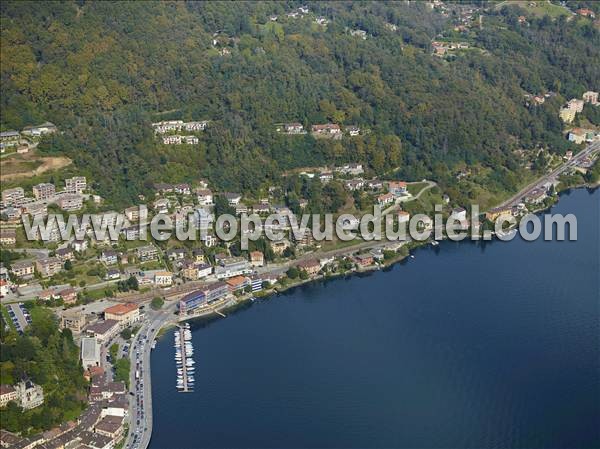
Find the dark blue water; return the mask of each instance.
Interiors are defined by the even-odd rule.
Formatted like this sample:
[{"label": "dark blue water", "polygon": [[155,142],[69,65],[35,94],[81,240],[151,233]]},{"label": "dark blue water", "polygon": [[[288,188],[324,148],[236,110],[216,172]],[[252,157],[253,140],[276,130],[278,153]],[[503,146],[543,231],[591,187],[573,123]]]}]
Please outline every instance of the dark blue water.
[{"label": "dark blue water", "polygon": [[315,447],[528,448],[579,448],[600,446],[600,262],[600,191],[576,190],[564,196],[553,212],[578,215],[578,242],[494,242],[486,244],[443,242],[439,247],[417,250],[416,257],[386,272],[310,285],[253,305],[247,309],[206,325],[195,325],[196,392],[188,394],[176,394],[172,339],[169,333],[152,355],[154,420],[151,448]]}]

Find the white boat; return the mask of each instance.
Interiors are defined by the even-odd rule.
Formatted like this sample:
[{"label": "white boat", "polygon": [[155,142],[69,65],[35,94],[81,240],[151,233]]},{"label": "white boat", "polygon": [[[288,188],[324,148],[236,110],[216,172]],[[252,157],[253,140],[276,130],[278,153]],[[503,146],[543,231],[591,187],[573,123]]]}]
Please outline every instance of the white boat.
[{"label": "white boat", "polygon": [[439,242],[434,240],[434,241],[431,242],[431,245],[434,246],[438,246],[439,244]]}]

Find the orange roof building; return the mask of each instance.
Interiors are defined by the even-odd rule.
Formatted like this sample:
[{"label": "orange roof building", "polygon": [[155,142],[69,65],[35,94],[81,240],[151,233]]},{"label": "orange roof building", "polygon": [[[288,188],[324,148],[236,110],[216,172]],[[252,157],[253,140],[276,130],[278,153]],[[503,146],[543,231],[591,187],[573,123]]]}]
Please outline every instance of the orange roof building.
[{"label": "orange roof building", "polygon": [[107,308],[104,311],[105,320],[115,320],[119,322],[122,327],[126,327],[140,320],[139,308],[137,304],[131,303],[125,303],[123,304],[119,304]]}]

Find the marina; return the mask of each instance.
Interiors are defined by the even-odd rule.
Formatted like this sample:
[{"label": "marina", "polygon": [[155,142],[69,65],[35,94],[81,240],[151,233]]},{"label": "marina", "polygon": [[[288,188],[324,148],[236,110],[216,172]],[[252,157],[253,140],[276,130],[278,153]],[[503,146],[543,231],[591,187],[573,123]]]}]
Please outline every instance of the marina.
[{"label": "marina", "polygon": [[179,392],[193,392],[193,389],[195,381],[194,375],[195,371],[194,367],[192,337],[189,324],[187,323],[178,327],[174,334],[174,342],[175,354],[174,359],[176,363],[177,371],[177,382],[176,387]]}]

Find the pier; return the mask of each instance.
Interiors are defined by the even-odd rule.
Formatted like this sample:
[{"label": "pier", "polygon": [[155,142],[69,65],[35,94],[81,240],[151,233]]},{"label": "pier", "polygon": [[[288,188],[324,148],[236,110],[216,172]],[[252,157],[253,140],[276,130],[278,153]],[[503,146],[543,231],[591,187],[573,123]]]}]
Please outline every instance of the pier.
[{"label": "pier", "polygon": [[[181,356],[181,360],[178,360],[177,356],[175,357],[177,368],[177,389],[181,392],[187,393],[193,391],[193,380],[190,379],[190,375],[188,371],[193,365],[192,353],[188,354],[188,351],[186,343],[186,329],[189,332],[188,328],[184,326],[178,326],[178,329],[175,335],[175,341],[176,355],[178,349]],[[188,367],[188,360],[192,360],[192,364]],[[181,369],[181,374],[179,373],[179,369]],[[181,375],[181,384],[179,381]]]}]

